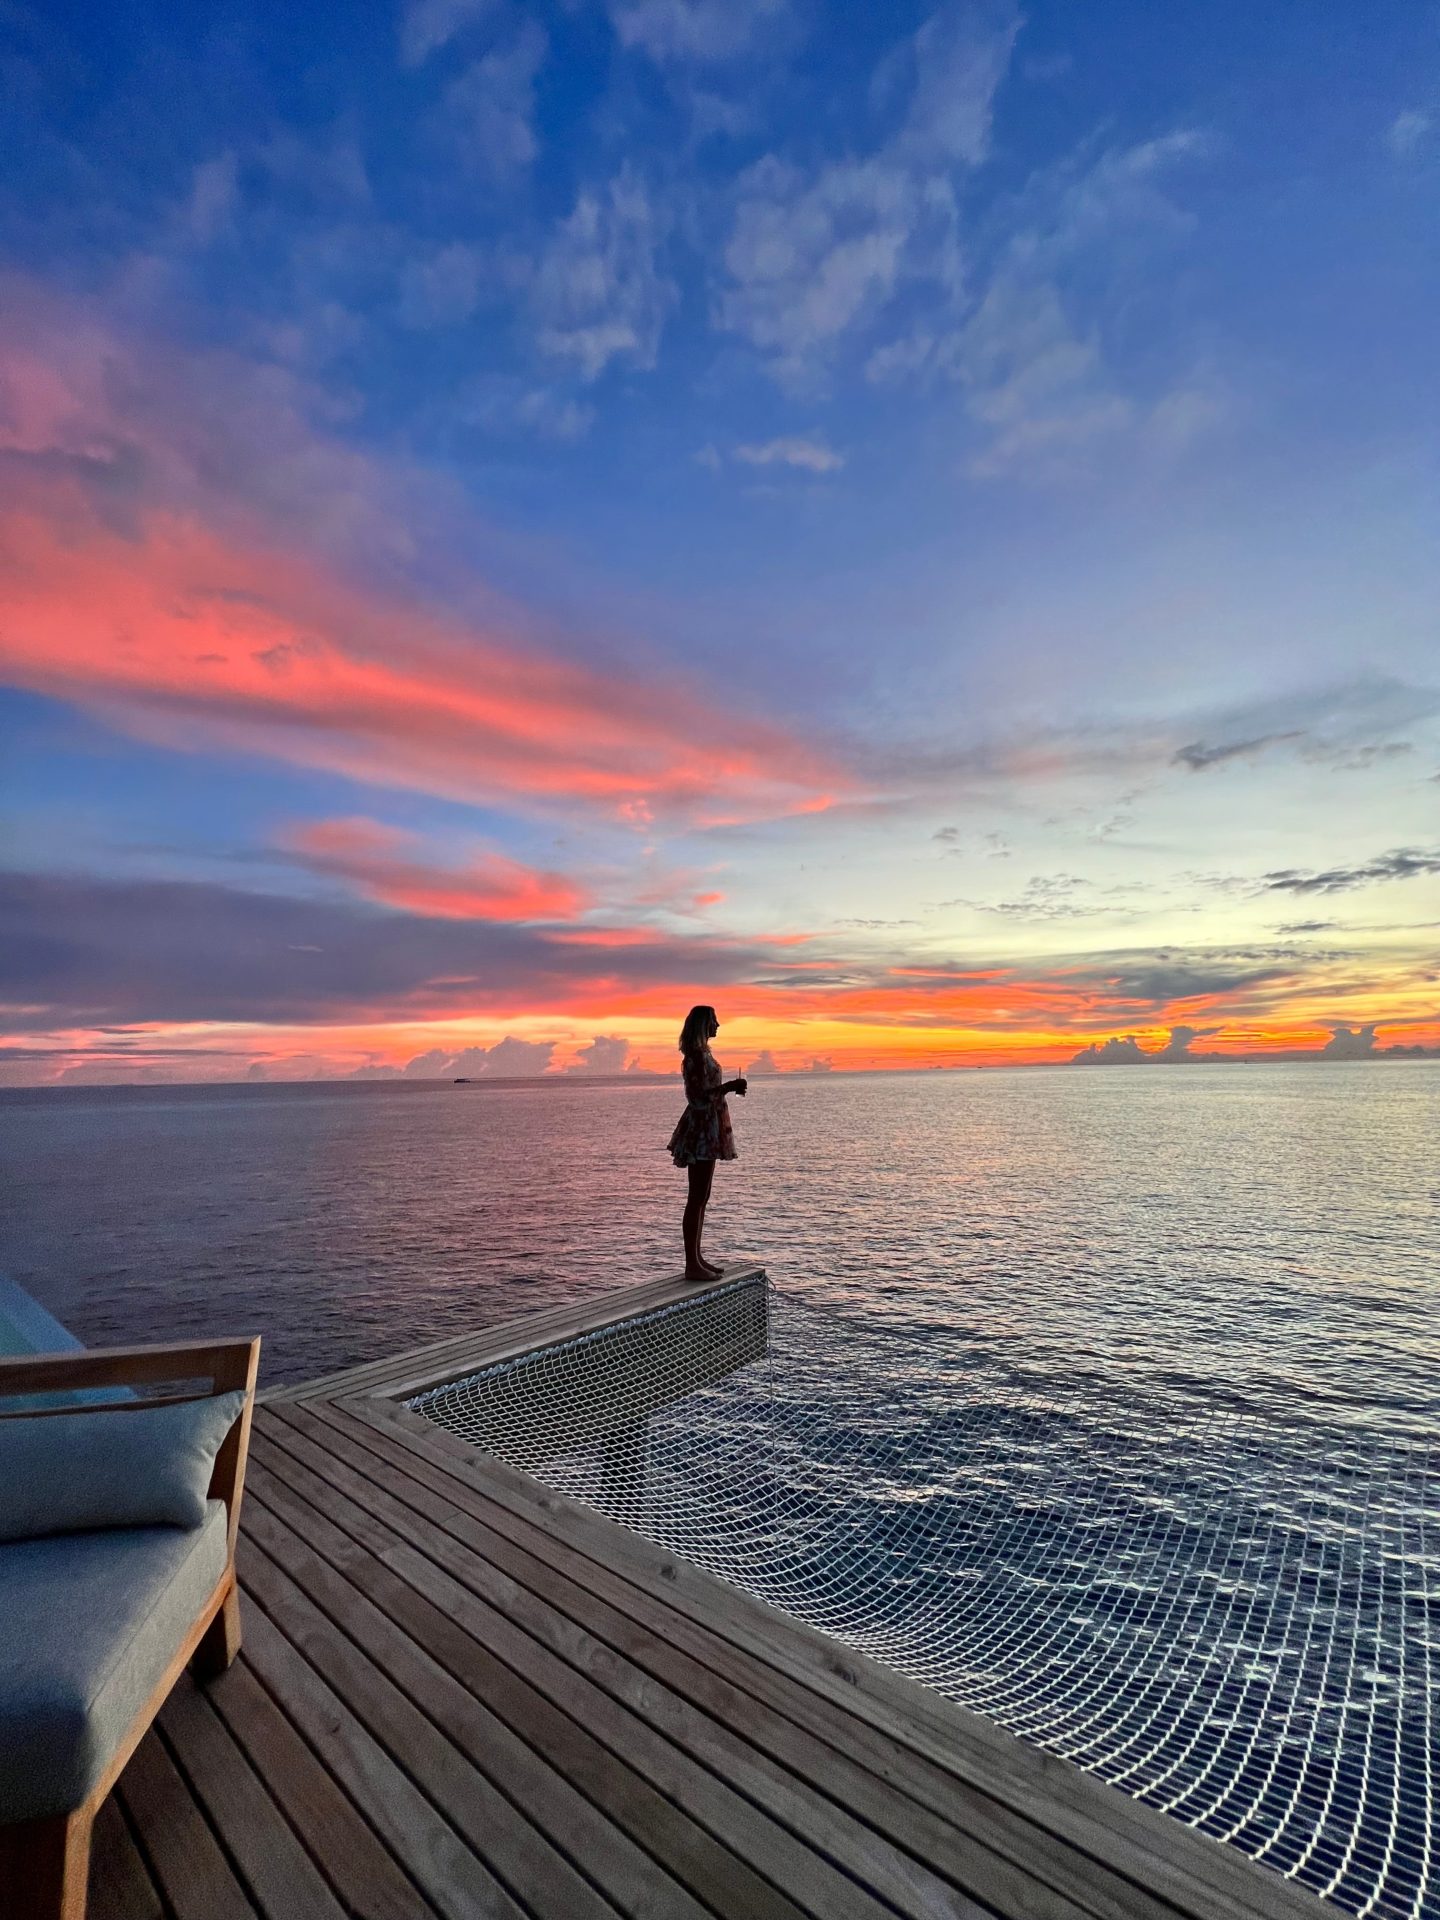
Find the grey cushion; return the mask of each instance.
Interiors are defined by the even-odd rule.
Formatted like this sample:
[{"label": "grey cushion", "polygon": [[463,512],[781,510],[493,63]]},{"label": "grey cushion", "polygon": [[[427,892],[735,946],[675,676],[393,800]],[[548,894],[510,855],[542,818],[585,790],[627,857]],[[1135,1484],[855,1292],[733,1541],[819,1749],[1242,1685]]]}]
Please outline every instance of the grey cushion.
[{"label": "grey cushion", "polygon": [[0,1420],[0,1542],[21,1541],[49,1534],[113,1527],[168,1525],[195,1527],[202,1522],[216,1454],[243,1407],[244,1394],[238,1391],[195,1401],[115,1412],[24,1416]]},{"label": "grey cushion", "polygon": [[187,1531],[167,1526],[81,1533],[0,1545],[0,1824],[69,1812],[83,1803],[219,1581],[227,1563],[227,1513],[221,1502],[209,1502],[202,1526]]}]

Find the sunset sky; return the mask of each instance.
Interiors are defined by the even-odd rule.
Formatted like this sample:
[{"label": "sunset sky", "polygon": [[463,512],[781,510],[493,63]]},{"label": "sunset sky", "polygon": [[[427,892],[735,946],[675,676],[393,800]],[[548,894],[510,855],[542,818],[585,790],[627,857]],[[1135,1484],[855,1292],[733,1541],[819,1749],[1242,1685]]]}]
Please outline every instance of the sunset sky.
[{"label": "sunset sky", "polygon": [[860,4],[860,0],[409,0],[397,7],[18,5],[0,25],[0,1084],[673,1069],[679,1019],[696,999],[719,1006],[722,1061],[794,1070],[1062,1061],[1092,1044],[1104,1056],[1440,1048],[1440,10],[1432,4]]}]

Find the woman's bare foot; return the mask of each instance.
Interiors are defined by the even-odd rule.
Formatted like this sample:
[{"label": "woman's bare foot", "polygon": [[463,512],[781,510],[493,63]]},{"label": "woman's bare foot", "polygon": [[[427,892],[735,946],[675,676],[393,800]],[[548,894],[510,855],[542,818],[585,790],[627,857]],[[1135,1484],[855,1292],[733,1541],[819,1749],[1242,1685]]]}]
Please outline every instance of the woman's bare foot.
[{"label": "woman's bare foot", "polygon": [[724,1271],[723,1266],[717,1264],[703,1256],[699,1256],[699,1265],[705,1269],[712,1277],[717,1278],[721,1277]]},{"label": "woman's bare foot", "polygon": [[682,1278],[689,1283],[702,1283],[711,1281],[716,1277],[713,1271],[707,1267],[696,1267],[686,1266]]}]

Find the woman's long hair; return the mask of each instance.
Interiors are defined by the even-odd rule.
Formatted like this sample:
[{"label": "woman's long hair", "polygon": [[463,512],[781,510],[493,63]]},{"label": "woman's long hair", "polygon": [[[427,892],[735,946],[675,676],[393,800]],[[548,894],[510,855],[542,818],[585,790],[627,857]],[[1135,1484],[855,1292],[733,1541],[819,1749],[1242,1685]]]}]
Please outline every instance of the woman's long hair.
[{"label": "woman's long hair", "polygon": [[717,1024],[714,1007],[706,1005],[697,1005],[691,1009],[684,1022],[679,1038],[679,1049],[683,1057],[702,1051],[708,1043],[711,1026]]}]

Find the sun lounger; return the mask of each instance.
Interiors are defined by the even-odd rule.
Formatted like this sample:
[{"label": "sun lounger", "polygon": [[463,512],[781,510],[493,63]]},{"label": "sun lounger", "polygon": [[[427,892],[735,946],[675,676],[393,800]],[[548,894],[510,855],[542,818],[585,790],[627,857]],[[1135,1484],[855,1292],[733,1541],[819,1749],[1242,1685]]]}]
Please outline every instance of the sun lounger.
[{"label": "sun lounger", "polygon": [[[0,1913],[30,1920],[83,1920],[93,1817],[188,1662],[203,1679],[225,1670],[240,1646],[240,1620],[234,1554],[260,1342],[254,1339],[0,1358]],[[36,1394],[87,1396],[34,1411]],[[93,1390],[131,1388],[125,1399],[96,1403]]]}]

